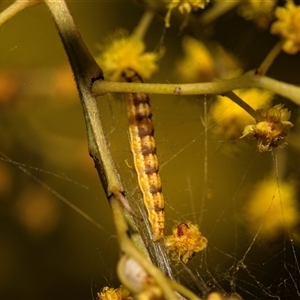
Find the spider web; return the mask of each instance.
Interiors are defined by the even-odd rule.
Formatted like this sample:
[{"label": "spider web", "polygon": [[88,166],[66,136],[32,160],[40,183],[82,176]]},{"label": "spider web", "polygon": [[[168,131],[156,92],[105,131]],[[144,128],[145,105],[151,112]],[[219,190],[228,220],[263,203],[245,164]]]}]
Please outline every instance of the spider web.
[{"label": "spider web", "polygon": [[[276,152],[259,154],[254,144],[243,140],[231,141],[221,140],[212,133],[214,123],[208,125],[206,130],[205,121],[209,120],[210,99],[202,97],[186,97],[180,98],[164,96],[152,96],[153,121],[155,128],[155,136],[166,207],[166,234],[171,234],[172,227],[181,222],[193,221],[198,224],[203,234],[208,240],[209,244],[205,252],[196,255],[194,259],[186,265],[171,261],[172,271],[168,270],[168,260],[161,250],[150,244],[146,244],[156,262],[165,272],[203,297],[214,291],[229,295],[237,292],[243,299],[291,299],[299,297],[299,288],[298,284],[300,271],[298,261],[299,250],[298,242],[293,240],[296,232],[285,231],[279,234],[275,240],[268,240],[260,233],[267,219],[269,211],[265,212],[265,218],[259,220],[258,229],[254,231],[244,226],[241,220],[241,209],[251,193],[256,183],[271,173],[274,181],[278,182],[279,172]],[[134,199],[135,209],[143,216],[144,222],[138,225],[143,236],[151,237],[151,233],[138,185],[128,144],[128,135],[123,133],[126,126],[126,107],[121,98],[110,99],[111,112],[115,117],[113,124],[114,129],[110,139],[123,147],[111,147],[116,157],[121,157],[125,152],[126,158],[118,160],[118,165],[128,198]],[[267,198],[271,205],[276,191],[281,190],[279,181],[271,198]],[[202,108],[207,100],[206,112]],[[286,152],[288,148],[280,151]]]},{"label": "spider web", "polygon": [[[231,142],[217,139],[212,132],[213,126],[203,124],[204,119],[209,120],[209,114],[205,116],[203,110],[204,97],[198,99],[193,97],[180,100],[171,99],[169,103],[166,98],[156,114],[164,114],[163,120],[169,112],[171,119],[156,126],[156,139],[164,141],[162,146],[164,150],[160,151],[158,145],[158,156],[162,163],[161,173],[167,205],[166,214],[169,221],[171,216],[174,224],[188,220],[194,221],[200,225],[200,230],[208,239],[209,244],[205,252],[197,256],[186,266],[180,265],[176,266],[179,277],[187,286],[191,286],[205,297],[210,292],[215,290],[226,294],[237,293],[244,299],[295,299],[299,297],[299,252],[298,241],[294,241],[296,229],[284,231],[278,234],[275,239],[268,240],[262,233],[263,228],[268,219],[268,210],[265,215],[265,219],[259,219],[256,230],[243,226],[240,211],[257,183],[271,172],[280,195],[281,188],[278,179],[280,171],[277,164],[277,159],[283,159],[282,155],[277,157],[277,152],[271,153],[258,154],[254,145],[240,140]],[[272,197],[265,199],[271,206],[276,190]],[[288,149],[278,150],[285,153],[284,158],[290,153]],[[164,132],[161,139],[159,131]],[[285,161],[286,166],[290,165],[289,161]],[[289,172],[285,166],[285,173]],[[162,103],[161,98],[157,102]],[[169,171],[169,175],[163,175]],[[283,214],[283,210],[278,213]]]},{"label": "spider web", "polygon": [[[210,98],[206,98],[208,105],[206,116],[203,109],[204,97],[168,97],[152,96],[153,119],[155,127],[155,136],[166,205],[166,234],[170,234],[172,227],[180,222],[192,221],[199,224],[201,232],[208,240],[208,247],[203,253],[199,253],[187,264],[171,262],[172,270],[168,273],[204,298],[212,291],[217,291],[228,295],[236,292],[244,299],[296,299],[299,295],[299,279],[300,269],[298,264],[299,248],[297,241],[293,240],[294,232],[287,231],[272,242],[261,239],[261,229],[265,223],[261,220],[257,231],[253,232],[238,221],[240,208],[253,188],[255,182],[260,180],[274,168],[273,176],[276,182],[278,177],[277,154],[266,153],[259,155],[254,145],[244,141],[224,141],[211,134],[214,124],[206,127],[204,121],[209,119]],[[106,199],[99,194],[98,180],[85,182],[82,176],[78,180],[71,175],[67,176],[25,163],[18,164],[34,173],[44,183],[52,185],[54,193],[62,194],[62,188],[55,185],[52,180],[45,178],[45,174],[56,178],[65,185],[69,181],[73,191],[92,189],[90,197],[94,199],[94,205],[98,206],[96,217],[89,207],[83,206],[81,201],[68,194],[67,199],[85,210],[104,226],[105,230],[96,229],[93,238],[92,262],[88,268],[93,287],[93,295],[109,282],[111,286],[117,286],[116,276],[113,272],[118,255],[116,251],[115,261],[107,262],[107,250],[118,249],[113,234],[114,230],[102,217]],[[114,116],[104,118],[105,128],[112,152],[121,175],[128,198],[133,198],[137,205],[134,209],[146,218],[133,164],[128,140],[127,129],[126,106],[121,97],[108,98],[101,103],[101,116]],[[82,235],[82,227],[91,232],[90,224],[78,217],[79,225],[72,230],[77,240],[77,245]],[[169,263],[167,257],[161,255],[159,250],[152,249],[153,255],[162,269]],[[151,235],[146,221],[141,224],[142,235]],[[68,215],[65,222],[75,222]],[[11,164],[8,159],[3,159]]]},{"label": "spider web", "polygon": [[[294,232],[288,231],[280,235],[276,240],[268,242],[261,239],[261,230],[265,221],[259,221],[258,230],[252,232],[237,221],[241,207],[254,185],[273,170],[272,177],[276,180],[280,171],[270,152],[259,156],[253,144],[242,141],[229,141],[211,134],[212,125],[205,126],[205,120],[210,118],[209,107],[204,113],[202,97],[188,97],[154,96],[152,101],[155,136],[166,205],[166,233],[170,234],[173,226],[179,222],[191,220],[199,224],[201,232],[208,240],[208,248],[202,253],[197,254],[187,265],[171,263],[173,276],[202,297],[215,290],[227,294],[236,292],[244,299],[300,299],[299,241],[294,240]],[[13,192],[2,199],[1,254],[2,260],[0,298],[55,299],[90,299],[89,287],[92,279],[92,289],[93,295],[107,284],[117,287],[118,283],[114,270],[119,253],[108,205],[91,164],[93,175],[81,169],[73,173],[80,163],[73,158],[68,165],[69,147],[65,152],[60,143],[52,149],[60,163],[43,153],[37,153],[27,146],[38,142],[35,136],[28,134],[25,127],[22,139],[30,142],[24,148],[19,140],[15,143],[13,151],[2,149],[28,169],[37,168],[31,171],[42,181],[98,221],[106,230],[100,230],[73,213],[68,206],[64,208],[58,229],[42,238],[32,238],[16,221],[11,209],[20,190],[32,184],[32,177],[22,174],[17,170],[14,174]],[[128,198],[133,198],[137,204],[136,211],[143,213],[143,204],[138,187],[128,142],[126,108],[120,96],[108,101],[101,99],[99,104],[111,150],[121,175]],[[51,80],[42,79],[46,75],[39,73],[35,79],[35,86],[45,90],[51,86]],[[2,133],[9,128],[23,127],[25,121],[8,123],[6,119],[2,124]],[[78,126],[78,115],[81,119],[81,109],[78,104],[73,131],[84,127],[83,123]],[[294,155],[285,149],[288,169],[292,169]],[[72,181],[60,178],[53,180],[53,175],[66,173]],[[57,112],[46,111],[53,119],[58,120]],[[151,235],[145,224],[141,229],[143,234]],[[69,111],[62,120],[71,120]],[[36,113],[38,102],[31,106]],[[159,255],[153,254],[158,261],[162,260]],[[82,188],[76,182],[90,189]],[[85,138],[84,131],[81,136]]]}]

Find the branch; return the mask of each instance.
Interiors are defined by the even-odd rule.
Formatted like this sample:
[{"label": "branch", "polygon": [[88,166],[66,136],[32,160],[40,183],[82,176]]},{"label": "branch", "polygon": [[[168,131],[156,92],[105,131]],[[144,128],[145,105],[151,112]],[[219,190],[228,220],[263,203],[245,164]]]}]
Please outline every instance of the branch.
[{"label": "branch", "polygon": [[220,0],[218,1],[214,1],[214,5],[209,9],[205,10],[200,16],[198,20],[203,25],[207,25],[211,23],[220,17],[240,4],[241,0],[233,1],[226,1]]},{"label": "branch", "polygon": [[[120,200],[121,194],[115,193],[111,198],[110,202],[112,207],[114,219],[121,250],[127,255],[132,258],[152,277],[155,282],[160,288],[164,294],[168,299],[178,299],[170,285],[170,282],[158,268],[154,267],[154,265],[135,248],[128,234],[128,227],[125,221],[124,216],[123,209],[120,204]],[[128,276],[126,276],[127,270],[126,271],[123,263],[122,265],[118,267],[119,278],[124,281],[128,284]],[[137,278],[137,280],[143,281],[144,278]],[[138,282],[134,282],[135,286]],[[123,260],[121,257],[121,263]],[[140,284],[143,285],[143,282]]]},{"label": "branch", "polygon": [[138,39],[143,40],[144,37],[151,23],[154,16],[154,11],[150,8],[146,8],[142,17],[139,23],[134,30],[133,34],[131,35]]},{"label": "branch", "polygon": [[26,8],[36,5],[40,3],[40,0],[16,0],[15,2],[10,5],[10,6],[0,13],[0,26],[1,26],[10,19]]},{"label": "branch", "polygon": [[[103,78],[102,71],[97,64],[86,47],[78,31],[71,15],[64,1],[59,1],[45,0],[45,2],[51,12],[67,54],[72,68],[82,104],[87,131],[89,152],[94,161],[96,168],[104,190],[108,198],[112,196],[116,191],[124,194],[124,190],[118,173],[115,167],[103,130],[96,101],[96,97],[91,93],[91,85],[95,79]],[[132,235],[137,245],[143,245],[141,238],[137,231],[131,215],[127,214],[126,219],[132,229]],[[145,247],[140,246],[141,250],[145,251]]]},{"label": "branch", "polygon": [[45,2],[51,12],[62,41],[74,74],[82,105],[87,129],[89,152],[93,159],[105,191],[108,197],[112,194],[112,190],[119,189],[123,192],[123,189],[107,144],[99,117],[99,114],[96,102],[96,98],[91,91],[91,85],[95,79],[103,78],[103,73],[95,61],[86,47],[77,29],[73,19],[64,1],[59,1],[45,0]]},{"label": "branch", "polygon": [[227,97],[234,102],[243,109],[251,116],[257,121],[261,119],[261,117],[259,113],[255,110],[247,103],[243,100],[237,95],[233,92],[231,91],[226,93],[223,95]]},{"label": "branch", "polygon": [[[93,159],[101,181],[112,208],[120,245],[121,249],[124,253],[137,261],[150,275],[154,276],[162,290],[168,298],[176,299],[174,292],[167,284],[167,279],[158,269],[153,266],[149,260],[149,255],[135,226],[131,215],[123,208],[128,205],[124,195],[124,190],[109,149],[107,144],[100,119],[96,101],[96,97],[91,91],[91,86],[96,79],[103,79],[102,71],[93,58],[86,47],[80,35],[64,1],[44,0],[50,11],[53,17],[70,62],[74,74],[82,105],[87,129],[89,152]],[[140,249],[143,253],[141,255]]]},{"label": "branch", "polygon": [[270,51],[265,58],[257,70],[257,73],[261,75],[265,75],[270,67],[273,63],[276,58],[280,53],[282,48],[283,41],[279,41],[279,42],[275,44],[275,45]]},{"label": "branch", "polygon": [[92,90],[95,95],[102,95],[106,93],[148,93],[153,94],[188,95],[213,94],[224,94],[233,90],[247,88],[259,88],[272,91],[294,102],[295,104],[300,105],[300,87],[286,83],[264,76],[256,75],[256,71],[250,71],[242,75],[231,79],[230,79],[213,82],[205,83],[181,84],[163,84],[135,83],[113,82],[99,80],[95,81],[93,85]]},{"label": "branch", "polygon": [[[91,91],[91,87],[94,80],[103,78],[102,71],[95,61],[85,45],[77,29],[73,19],[64,1],[62,0],[58,1],[44,0],[50,11],[53,17],[70,62],[79,93],[87,130],[89,152],[94,161],[96,168],[104,190],[108,199],[116,192],[124,194],[124,190],[118,173],[116,169],[107,143],[99,116],[98,106],[97,108],[96,98]],[[142,240],[136,229],[134,222],[131,215],[127,214],[126,219],[132,229],[132,235],[137,245],[143,245]],[[145,251],[145,247],[140,246],[141,250]]]}]

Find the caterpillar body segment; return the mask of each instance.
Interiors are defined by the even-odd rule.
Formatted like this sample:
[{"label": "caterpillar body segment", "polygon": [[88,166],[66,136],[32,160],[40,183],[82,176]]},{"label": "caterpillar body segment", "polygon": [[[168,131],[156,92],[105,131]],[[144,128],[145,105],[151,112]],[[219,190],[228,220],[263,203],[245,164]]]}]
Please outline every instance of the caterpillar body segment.
[{"label": "caterpillar body segment", "polygon": [[[164,235],[165,220],[164,211],[164,198],[162,193],[161,180],[158,171],[159,168],[154,137],[153,138],[154,130],[152,119],[152,114],[149,95],[142,93],[130,93],[126,95],[129,124],[130,142],[133,155],[135,168],[138,176],[139,185],[142,192],[145,206],[147,210],[149,222],[152,228],[152,238],[154,241],[158,241],[162,239]],[[123,80],[127,82],[143,82],[142,78],[132,69],[127,69],[122,74]]]}]

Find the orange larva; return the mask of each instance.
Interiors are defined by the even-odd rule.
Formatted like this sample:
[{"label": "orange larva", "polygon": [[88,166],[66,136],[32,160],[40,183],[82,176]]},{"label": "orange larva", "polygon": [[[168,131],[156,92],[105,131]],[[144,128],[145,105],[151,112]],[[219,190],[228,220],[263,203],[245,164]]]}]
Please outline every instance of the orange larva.
[{"label": "orange larva", "polygon": [[[126,95],[127,101],[131,150],[133,154],[135,168],[138,175],[138,180],[140,188],[143,194],[144,203],[148,213],[148,217],[152,230],[152,238],[154,241],[158,241],[162,239],[164,235],[165,218],[164,217],[164,199],[161,190],[161,181],[158,172],[158,160],[156,154],[156,150],[155,141],[153,136],[154,130],[152,120],[152,115],[149,96],[147,94],[139,93],[130,93]],[[128,69],[123,72],[122,77],[124,81],[131,82],[144,82],[134,70]]]}]

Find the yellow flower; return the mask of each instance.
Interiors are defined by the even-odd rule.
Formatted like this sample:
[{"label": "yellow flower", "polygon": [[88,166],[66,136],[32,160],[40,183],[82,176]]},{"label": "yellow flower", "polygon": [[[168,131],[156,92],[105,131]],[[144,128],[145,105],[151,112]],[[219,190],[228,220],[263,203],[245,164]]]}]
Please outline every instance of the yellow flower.
[{"label": "yellow flower", "polygon": [[296,6],[292,1],[288,1],[284,7],[277,7],[275,13],[278,20],[272,24],[271,29],[271,33],[280,35],[283,41],[282,49],[289,54],[294,54],[298,52],[300,48],[300,6]]},{"label": "yellow flower", "polygon": [[103,70],[105,78],[114,81],[120,80],[120,77],[123,70],[130,68],[136,71],[142,78],[147,79],[158,69],[157,62],[162,54],[160,53],[149,52],[145,52],[145,47],[144,42],[131,36],[122,36],[118,38],[113,38],[111,42],[103,49],[101,53],[96,59],[99,64]]},{"label": "yellow flower", "polygon": [[285,231],[294,231],[300,220],[299,207],[297,200],[297,193],[293,182],[279,182],[279,188],[276,178],[268,178],[258,183],[253,189],[250,196],[243,208],[242,212],[239,216],[239,221],[249,228],[254,236],[259,230],[259,237],[270,240],[276,239],[279,236]]},{"label": "yellow flower", "polygon": [[167,252],[171,252],[172,258],[176,260],[181,260],[186,263],[193,257],[196,252],[203,251],[207,246],[207,239],[203,236],[199,230],[198,225],[191,222],[183,223],[178,225],[173,228],[173,234],[166,237],[165,241],[165,245],[167,250]]},{"label": "yellow flower", "polygon": [[248,135],[249,136],[257,139],[257,143],[259,151],[262,152],[269,151],[273,148],[278,146],[283,147],[287,144],[283,138],[288,134],[289,129],[293,127],[292,123],[288,121],[290,117],[291,113],[287,109],[283,109],[283,104],[278,104],[273,107],[266,112],[262,110],[259,110],[261,116],[263,120],[254,125],[247,125],[245,128],[241,137],[242,138]]},{"label": "yellow flower", "polygon": [[224,292],[213,292],[208,295],[207,300],[243,300],[241,296],[239,294],[235,293],[231,294],[227,296]]},{"label": "yellow flower", "polygon": [[258,26],[259,27],[265,29],[269,24],[272,19],[274,6],[276,5],[276,1],[274,0],[259,0],[261,1],[253,0],[248,0],[240,6],[238,11],[241,16],[247,20],[253,20]]},{"label": "yellow flower", "polygon": [[[253,118],[239,106],[226,97],[218,96],[216,104],[212,108],[211,113],[213,120],[217,122],[213,129],[216,134],[222,136],[227,139],[235,139],[239,138],[245,126],[253,122]],[[273,96],[272,92],[256,89],[252,89],[235,91],[236,94],[242,99],[255,109],[269,107]]]},{"label": "yellow flower", "polygon": [[116,289],[107,287],[104,287],[101,292],[97,294],[99,300],[131,300],[135,299],[131,296],[129,291],[125,286],[121,285],[120,287]]},{"label": "yellow flower", "polygon": [[[214,47],[214,55],[212,55],[206,46],[200,41],[191,37],[187,36],[183,38],[183,45],[184,57],[177,63],[176,68],[176,77],[179,81],[188,82],[208,82],[218,77],[222,77],[227,76],[230,71],[238,69],[238,63],[233,57],[220,47]],[[218,62],[215,61],[214,56],[218,57]]]},{"label": "yellow flower", "polygon": [[170,27],[170,19],[172,10],[177,7],[179,12],[183,14],[187,15],[191,13],[191,11],[197,11],[200,7],[200,9],[204,9],[206,5],[211,1],[209,0],[170,0],[170,2],[167,7],[168,9],[167,13],[165,17],[165,25],[166,27]]},{"label": "yellow flower", "polygon": [[183,50],[185,54],[184,58],[177,64],[177,72],[179,77],[185,81],[188,82],[211,81],[216,75],[215,73],[214,62],[213,57],[203,43],[191,37],[185,37],[183,40]]}]

